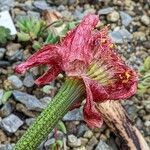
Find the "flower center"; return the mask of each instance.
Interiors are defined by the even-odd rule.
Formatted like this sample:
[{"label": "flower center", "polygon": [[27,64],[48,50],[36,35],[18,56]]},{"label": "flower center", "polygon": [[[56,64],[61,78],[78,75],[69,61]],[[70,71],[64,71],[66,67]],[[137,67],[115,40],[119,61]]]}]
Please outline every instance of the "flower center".
[{"label": "flower center", "polygon": [[87,72],[87,76],[92,79],[98,81],[101,85],[105,86],[110,84],[111,83],[112,83],[111,77],[112,79],[112,77],[109,72],[112,71],[112,67],[109,67],[104,64],[104,62],[100,61],[102,62],[95,62],[91,63],[91,64],[88,69]]}]

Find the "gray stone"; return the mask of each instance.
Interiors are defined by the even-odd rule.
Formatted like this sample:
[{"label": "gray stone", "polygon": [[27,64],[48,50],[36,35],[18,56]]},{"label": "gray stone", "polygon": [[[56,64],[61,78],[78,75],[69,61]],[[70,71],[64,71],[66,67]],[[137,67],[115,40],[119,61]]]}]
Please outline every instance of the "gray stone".
[{"label": "gray stone", "polygon": [[118,21],[120,17],[118,12],[116,11],[114,11],[110,13],[107,15],[107,20],[113,22],[117,22]]},{"label": "gray stone", "polygon": [[64,121],[76,121],[74,120],[79,121],[83,120],[83,114],[81,110],[79,109],[75,109],[73,110],[68,112],[63,118]]},{"label": "gray stone", "polygon": [[11,83],[14,89],[20,89],[23,85],[22,81],[20,80],[18,76],[14,75],[12,75],[8,77],[8,80],[12,82]]},{"label": "gray stone", "polygon": [[100,15],[106,15],[112,12],[114,9],[113,7],[109,7],[101,9],[98,11],[99,16]]},{"label": "gray stone", "polygon": [[150,103],[146,105],[145,104],[145,109],[149,114],[150,112]]},{"label": "gray stone", "polygon": [[4,90],[2,89],[0,89],[0,106],[2,102],[2,99],[4,93]]},{"label": "gray stone", "polygon": [[52,146],[55,142],[55,138],[50,138],[52,139],[48,139],[45,143],[44,146],[46,150],[50,150],[52,147]]},{"label": "gray stone", "polygon": [[144,14],[141,18],[141,21],[144,25],[149,26],[150,24],[150,20],[149,16],[145,15]]},{"label": "gray stone", "polygon": [[52,98],[47,96],[40,99],[40,100],[44,106],[45,107],[49,104],[52,99],[50,99]]},{"label": "gray stone", "polygon": [[27,87],[32,87],[34,85],[34,81],[33,76],[31,73],[27,73],[23,81],[23,84]]},{"label": "gray stone", "polygon": [[78,128],[77,133],[78,131],[77,135],[78,137],[83,135],[85,132],[86,131],[90,129],[86,126],[86,125],[82,123],[83,124],[81,124],[76,128]]},{"label": "gray stone", "polygon": [[[13,7],[15,5],[15,0],[0,0],[0,10],[9,10],[10,9],[10,7]],[[4,7],[8,9],[4,9]],[[2,9],[3,8],[3,9]]]},{"label": "gray stone", "polygon": [[34,123],[35,119],[36,118],[29,118],[25,120],[25,122],[27,125],[28,126],[32,125]]},{"label": "gray stone", "polygon": [[0,144],[0,150],[13,150],[13,148],[14,144]]},{"label": "gray stone", "polygon": [[122,22],[122,23],[124,26],[128,26],[131,22],[132,21],[132,17],[125,12],[121,11],[120,14]]},{"label": "gray stone", "polygon": [[11,133],[15,133],[18,129],[20,127],[23,125],[23,121],[17,116],[13,114],[12,114],[7,117],[3,119],[2,120],[0,123],[0,127],[7,131],[7,132]]},{"label": "gray stone", "polygon": [[29,17],[33,17],[38,20],[40,19],[40,13],[39,12],[31,11],[27,11],[27,13]]},{"label": "gray stone", "polygon": [[40,111],[45,107],[43,105],[36,97],[26,93],[15,90],[13,91],[13,95],[16,101],[18,101],[24,104],[29,110],[33,110]]},{"label": "gray stone", "polygon": [[96,147],[95,150],[114,150],[104,142],[101,140],[100,141]]},{"label": "gray stone", "polygon": [[64,5],[61,5],[57,7],[57,10],[60,11],[64,11],[66,9]]},{"label": "gray stone", "polygon": [[117,31],[113,31],[109,33],[109,36],[113,39],[111,40],[115,43],[124,43],[125,40],[130,41],[132,39],[132,35],[128,30],[124,29],[121,29]]},{"label": "gray stone", "polygon": [[49,6],[48,5],[46,2],[47,1],[39,0],[38,1],[34,1],[33,4],[34,6],[40,10],[43,10],[48,9]]},{"label": "gray stone", "polygon": [[77,9],[76,9],[73,15],[76,20],[81,20],[84,16],[83,12]]},{"label": "gray stone", "polygon": [[6,117],[11,114],[14,109],[13,105],[10,103],[8,102],[4,104],[0,110],[0,116],[2,117]]},{"label": "gray stone", "polygon": [[74,148],[77,147],[81,146],[81,140],[77,138],[77,137],[72,134],[70,135],[68,135],[68,144],[69,146]]},{"label": "gray stone", "polygon": [[86,146],[86,150],[93,150],[96,145],[98,142],[98,141],[94,135],[89,141]]},{"label": "gray stone", "polygon": [[4,53],[5,55],[6,49],[5,48],[0,48],[0,60],[3,59]]}]

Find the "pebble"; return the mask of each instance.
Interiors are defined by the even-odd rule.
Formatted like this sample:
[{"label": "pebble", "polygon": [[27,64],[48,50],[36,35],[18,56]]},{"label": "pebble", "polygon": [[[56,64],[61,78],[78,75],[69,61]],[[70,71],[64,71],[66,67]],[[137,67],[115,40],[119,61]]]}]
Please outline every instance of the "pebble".
[{"label": "pebble", "polygon": [[13,148],[14,144],[1,144],[0,146],[0,150],[13,150]]},{"label": "pebble", "polygon": [[0,129],[0,144],[6,142],[8,140],[6,135],[3,130]]},{"label": "pebble", "polygon": [[44,106],[44,107],[48,107],[47,106],[50,102],[52,99],[51,97],[47,96],[44,97],[40,99],[40,100]]},{"label": "pebble", "polygon": [[146,105],[145,104],[145,109],[149,114],[150,112],[150,103]]},{"label": "pebble", "polygon": [[132,38],[132,34],[126,29],[121,29],[117,31],[113,31],[109,33],[109,36],[113,39],[111,40],[115,43],[124,43],[125,40],[130,41]]},{"label": "pebble", "polygon": [[93,150],[97,143],[98,143],[98,139],[97,141],[96,137],[93,136],[89,141],[87,144],[86,149],[87,150]]},{"label": "pebble", "polygon": [[6,48],[7,49],[6,54],[6,58],[9,60],[13,61],[17,60],[21,60],[23,56],[22,51],[20,51],[21,45],[22,44],[16,43],[9,43]]},{"label": "pebble", "polygon": [[95,150],[114,150],[104,142],[101,140],[100,141],[96,147]]},{"label": "pebble", "polygon": [[4,55],[6,51],[6,49],[4,48],[0,48],[0,60],[3,59]]},{"label": "pebble", "polygon": [[122,23],[124,26],[128,26],[131,22],[132,21],[132,17],[125,12],[121,11],[120,14],[122,22]]},{"label": "pebble", "polygon": [[34,6],[40,10],[44,10],[49,9],[49,7],[47,3],[45,3],[47,2],[42,0],[38,0],[33,2],[33,6]]},{"label": "pebble", "polygon": [[13,105],[10,103],[9,102],[5,103],[2,107],[1,109],[0,107],[0,116],[2,117],[6,117],[11,114],[14,109]]},{"label": "pebble", "polygon": [[90,130],[89,130],[85,132],[83,136],[85,138],[90,138],[88,139],[92,138],[93,134],[94,133]]},{"label": "pebble", "polygon": [[18,101],[22,103],[30,110],[40,111],[45,107],[43,105],[36,97],[26,93],[15,90],[13,91],[13,95],[16,101]]},{"label": "pebble", "polygon": [[83,120],[83,115],[81,111],[81,109],[75,109],[73,110],[68,112],[63,118],[64,121],[76,121],[74,120],[79,121]]},{"label": "pebble", "polygon": [[118,21],[120,17],[118,12],[116,11],[114,11],[110,13],[107,15],[107,20],[113,22],[117,22]]},{"label": "pebble", "polygon": [[100,15],[106,15],[112,12],[113,10],[114,12],[114,8],[112,7],[109,7],[101,9],[98,11],[99,16]]},{"label": "pebble", "polygon": [[36,118],[29,118],[25,120],[25,123],[28,125],[26,126],[30,126],[34,123],[35,119]]},{"label": "pebble", "polygon": [[12,114],[7,117],[3,119],[2,120],[0,123],[0,127],[7,131],[7,132],[11,133],[15,133],[18,129],[20,127],[23,125],[23,121],[17,116],[13,114]]},{"label": "pebble", "polygon": [[12,75],[8,77],[8,80],[11,81],[11,82],[13,89],[20,89],[23,85],[22,81],[20,80],[18,76],[14,75]]},{"label": "pebble", "polygon": [[88,139],[86,138],[80,137],[81,143],[81,145],[85,146],[88,142]]},{"label": "pebble", "polygon": [[27,14],[29,17],[33,17],[38,20],[40,19],[40,13],[38,12],[32,11],[28,10],[30,11],[27,11]]},{"label": "pebble", "polygon": [[77,127],[78,131],[77,129],[78,133],[77,131],[77,136],[82,136],[85,132],[89,130],[89,128],[84,124],[82,123]]},{"label": "pebble", "polygon": [[150,127],[150,120],[146,120],[148,121],[145,121],[144,125],[147,127]]},{"label": "pebble", "polygon": [[45,149],[48,150],[52,149],[52,146],[55,142],[55,138],[50,138],[52,139],[48,139],[44,144]]},{"label": "pebble", "polygon": [[68,135],[68,144],[69,146],[74,148],[77,147],[81,146],[81,140],[77,138],[77,137],[72,134],[73,135]]},{"label": "pebble", "polygon": [[31,73],[27,73],[23,81],[24,86],[28,87],[32,87],[34,85],[34,81],[33,76]]},{"label": "pebble", "polygon": [[2,102],[2,100],[1,102],[4,92],[4,90],[2,89],[0,89],[0,106]]},{"label": "pebble", "polygon": [[145,15],[144,14],[141,18],[141,21],[144,25],[149,26],[150,24],[150,20],[149,16]]}]

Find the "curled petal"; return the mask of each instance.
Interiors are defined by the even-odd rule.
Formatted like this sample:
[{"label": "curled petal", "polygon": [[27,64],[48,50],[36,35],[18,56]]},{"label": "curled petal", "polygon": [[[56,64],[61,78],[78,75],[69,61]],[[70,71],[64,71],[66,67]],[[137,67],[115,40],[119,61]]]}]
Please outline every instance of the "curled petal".
[{"label": "curled petal", "polygon": [[56,65],[56,66],[51,67],[51,68],[34,82],[38,85],[43,85],[48,83],[55,79],[61,71],[61,68],[60,67]]},{"label": "curled petal", "polygon": [[97,110],[95,105],[96,105],[93,100],[93,94],[91,90],[87,79],[84,78],[84,82],[86,87],[86,94],[87,92],[86,102],[84,106],[83,111],[84,119],[87,124],[90,128],[97,127],[101,127],[101,126],[103,122],[102,118],[101,118],[100,114]]},{"label": "curled petal", "polygon": [[68,34],[64,39],[63,43],[61,44],[63,48],[64,46],[65,51],[65,53],[63,49],[62,53],[64,53],[65,58],[67,58],[66,62],[67,61],[72,62],[75,60],[79,60],[84,62],[85,63],[89,62],[90,58],[92,54],[90,53],[91,47],[91,45],[92,31],[98,22],[99,19],[97,15],[90,14],[86,16],[85,16],[80,24],[74,29],[70,32]]},{"label": "curled petal", "polygon": [[56,64],[56,60],[57,61],[59,62],[61,58],[57,52],[58,47],[57,47],[54,45],[47,45],[49,46],[45,46],[40,50],[34,54],[23,63],[19,65],[15,68],[16,72],[20,73],[24,73],[27,69],[33,68],[32,67],[44,64],[49,64],[53,65]]}]

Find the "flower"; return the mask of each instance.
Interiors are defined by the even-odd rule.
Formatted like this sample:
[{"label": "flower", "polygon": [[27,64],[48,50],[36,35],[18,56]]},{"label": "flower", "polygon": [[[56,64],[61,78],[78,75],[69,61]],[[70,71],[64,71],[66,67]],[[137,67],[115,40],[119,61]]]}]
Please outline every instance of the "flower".
[{"label": "flower", "polygon": [[123,60],[119,56],[116,52],[113,44],[108,36],[108,31],[107,27],[105,27],[99,31],[94,29],[97,24],[99,20],[98,16],[93,14],[89,14],[83,18],[82,22],[75,28],[68,33],[61,43],[57,44],[44,46],[43,48],[34,54],[25,62],[17,66],[16,69],[17,72],[22,73],[28,69],[38,65],[46,65],[50,68],[47,72],[35,81],[37,85],[45,84],[50,82],[57,77],[57,75],[63,71],[69,76],[75,77],[83,80],[86,90],[86,102],[83,109],[84,118],[87,123],[90,127],[99,127],[102,123],[102,119],[96,108],[96,104],[104,101],[113,99],[114,100],[124,99],[129,97],[133,95],[136,91],[137,85],[137,76],[134,70],[127,66]]}]

